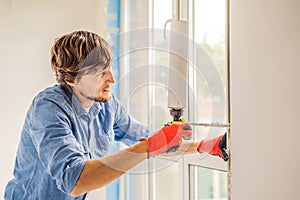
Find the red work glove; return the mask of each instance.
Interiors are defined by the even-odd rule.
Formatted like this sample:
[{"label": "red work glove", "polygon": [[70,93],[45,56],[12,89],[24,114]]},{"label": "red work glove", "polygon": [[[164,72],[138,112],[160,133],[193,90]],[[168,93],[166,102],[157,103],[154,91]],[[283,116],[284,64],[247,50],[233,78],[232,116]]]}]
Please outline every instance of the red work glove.
[{"label": "red work glove", "polygon": [[161,129],[155,133],[155,134],[148,138],[143,139],[147,142],[148,157],[158,155],[164,152],[176,151],[181,144],[182,142],[182,137],[184,137],[191,136],[192,132],[191,129],[190,124],[186,123],[182,124],[173,124],[169,126],[166,126]]},{"label": "red work glove", "polygon": [[203,153],[204,152],[221,157],[225,161],[229,160],[228,159],[227,148],[227,133],[224,134],[216,138],[210,139],[205,139],[201,141],[197,149],[199,153]]}]

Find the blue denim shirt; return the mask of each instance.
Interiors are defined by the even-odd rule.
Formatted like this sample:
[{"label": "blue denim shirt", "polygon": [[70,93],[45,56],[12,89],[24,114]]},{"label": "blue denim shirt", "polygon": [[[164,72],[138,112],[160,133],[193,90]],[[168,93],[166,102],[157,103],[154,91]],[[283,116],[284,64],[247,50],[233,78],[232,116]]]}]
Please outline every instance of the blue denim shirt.
[{"label": "blue denim shirt", "polygon": [[121,141],[127,145],[131,145],[150,134],[150,130],[147,126],[137,122],[134,118],[127,114],[124,108],[114,96],[107,103],[99,102],[95,102],[87,113],[80,103],[76,96],[72,93],[70,88],[56,85],[44,90],[35,97],[27,113],[20,140],[17,152],[14,170],[14,178],[8,182],[5,192],[5,199],[20,200],[18,199],[58,200],[85,199],[86,194],[76,198],[70,196],[69,194],[74,186],[87,160],[102,157],[107,155],[109,147],[113,141]]}]

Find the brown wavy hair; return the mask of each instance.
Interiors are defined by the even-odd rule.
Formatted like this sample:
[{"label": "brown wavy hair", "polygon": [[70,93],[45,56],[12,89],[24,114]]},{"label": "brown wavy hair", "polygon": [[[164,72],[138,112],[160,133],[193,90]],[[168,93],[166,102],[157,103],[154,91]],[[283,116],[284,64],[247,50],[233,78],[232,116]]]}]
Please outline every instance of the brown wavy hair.
[{"label": "brown wavy hair", "polygon": [[56,39],[51,49],[51,66],[55,73],[57,82],[60,84],[65,84],[68,82],[74,82],[75,79],[79,80],[82,75],[88,73],[94,73],[100,69],[103,70],[110,66],[112,61],[112,55],[110,45],[100,36],[94,33],[86,31],[74,31],[74,32],[64,35],[61,37]]}]

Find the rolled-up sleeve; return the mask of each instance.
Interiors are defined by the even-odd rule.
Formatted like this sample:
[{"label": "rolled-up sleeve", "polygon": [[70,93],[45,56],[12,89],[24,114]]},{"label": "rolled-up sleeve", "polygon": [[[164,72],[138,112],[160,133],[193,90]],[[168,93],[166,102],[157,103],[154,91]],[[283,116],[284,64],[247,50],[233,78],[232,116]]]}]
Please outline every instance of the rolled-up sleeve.
[{"label": "rolled-up sleeve", "polygon": [[77,181],[82,171],[86,161],[84,155],[82,146],[78,142],[72,132],[72,125],[67,112],[64,110],[56,103],[50,99],[44,99],[46,98],[35,101],[31,115],[30,133],[40,161],[46,171],[55,181],[60,190],[68,194],[70,193]]}]

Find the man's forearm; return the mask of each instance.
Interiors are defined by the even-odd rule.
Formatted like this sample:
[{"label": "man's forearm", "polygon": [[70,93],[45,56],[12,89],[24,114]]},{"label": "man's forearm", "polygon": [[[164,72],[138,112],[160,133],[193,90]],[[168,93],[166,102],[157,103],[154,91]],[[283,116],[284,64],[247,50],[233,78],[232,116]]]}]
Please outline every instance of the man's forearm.
[{"label": "man's forearm", "polygon": [[141,141],[132,146],[125,149],[116,154],[98,159],[92,160],[87,161],[79,178],[77,182],[72,190],[70,194],[73,196],[78,196],[82,194],[104,186],[116,179],[141,162],[147,158],[147,147],[145,141]]}]

